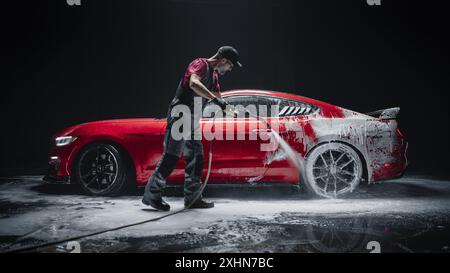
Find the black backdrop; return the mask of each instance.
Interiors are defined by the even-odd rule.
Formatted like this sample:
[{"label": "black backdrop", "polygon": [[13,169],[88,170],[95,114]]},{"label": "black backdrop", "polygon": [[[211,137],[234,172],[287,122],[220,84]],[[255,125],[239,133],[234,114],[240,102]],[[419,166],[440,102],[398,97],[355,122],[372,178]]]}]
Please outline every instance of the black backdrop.
[{"label": "black backdrop", "polygon": [[81,0],[81,6],[68,6],[65,0],[42,1],[10,1],[2,3],[1,20],[3,78],[1,82],[1,175],[33,173],[40,173],[46,164],[50,136],[58,130],[79,123],[103,119],[141,117],[163,117],[178,82],[187,64],[196,57],[210,57],[220,45],[232,45],[239,49],[244,68],[235,70],[221,79],[222,89],[248,88],[284,91],[319,99],[354,110],[363,112],[393,106],[401,106],[401,127],[410,141],[411,170],[436,175],[448,175],[448,138],[449,44],[446,40],[448,20],[446,8],[439,1],[381,1],[382,6],[368,6],[365,0],[330,1],[318,0],[301,1],[211,0],[131,0]]}]

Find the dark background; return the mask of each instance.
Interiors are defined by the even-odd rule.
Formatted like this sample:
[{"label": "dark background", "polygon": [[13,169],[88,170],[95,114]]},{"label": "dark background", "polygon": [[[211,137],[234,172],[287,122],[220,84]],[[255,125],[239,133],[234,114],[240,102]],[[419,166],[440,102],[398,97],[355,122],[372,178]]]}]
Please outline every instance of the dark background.
[{"label": "dark background", "polygon": [[46,167],[50,136],[57,131],[74,124],[103,119],[141,117],[163,117],[184,69],[191,60],[197,57],[210,57],[220,45],[234,45],[240,52],[244,68],[235,70],[221,79],[222,90],[248,88],[284,91],[303,95],[362,112],[395,106],[401,106],[401,126],[410,143],[411,172],[448,176],[449,131],[448,118],[449,65],[448,18],[444,2],[428,1],[382,0],[382,6],[368,6],[365,0],[328,1],[318,0],[300,1],[212,0],[120,1],[82,0],[82,6],[68,6],[65,0],[43,1],[10,1],[2,3],[1,20],[3,79],[1,83],[1,138],[0,175],[39,173]]}]

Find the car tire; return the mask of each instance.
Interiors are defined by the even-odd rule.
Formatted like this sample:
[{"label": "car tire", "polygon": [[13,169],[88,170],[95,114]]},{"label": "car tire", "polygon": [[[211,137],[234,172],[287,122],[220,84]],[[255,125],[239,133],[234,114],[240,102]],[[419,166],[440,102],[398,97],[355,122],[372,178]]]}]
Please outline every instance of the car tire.
[{"label": "car tire", "polygon": [[100,142],[96,142],[88,145],[79,152],[74,163],[73,172],[73,177],[76,184],[87,194],[95,196],[112,196],[124,193],[130,186],[132,178],[130,165],[125,154],[116,147],[108,143]]},{"label": "car tire", "polygon": [[362,161],[357,152],[350,146],[341,142],[329,142],[317,146],[307,154],[305,162],[305,171],[302,177],[302,181],[305,181],[305,188],[308,193],[327,198],[338,198],[346,195],[354,191],[361,181],[364,173]]}]

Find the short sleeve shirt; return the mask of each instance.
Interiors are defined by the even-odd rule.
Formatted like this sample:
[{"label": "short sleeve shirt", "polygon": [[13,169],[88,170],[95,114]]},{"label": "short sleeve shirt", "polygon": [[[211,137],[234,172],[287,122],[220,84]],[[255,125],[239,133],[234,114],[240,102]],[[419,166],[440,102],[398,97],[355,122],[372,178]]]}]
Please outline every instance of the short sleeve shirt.
[{"label": "short sleeve shirt", "polygon": [[[182,78],[182,83],[181,83],[184,88],[189,88],[189,81],[192,74],[195,74],[201,77],[201,78],[205,77],[205,74],[207,70],[207,66],[209,65],[206,59],[207,58],[197,58],[191,62],[185,72],[185,73]],[[220,92],[220,86],[218,78],[218,74],[217,71],[213,71],[213,89],[215,89],[210,91]]]}]

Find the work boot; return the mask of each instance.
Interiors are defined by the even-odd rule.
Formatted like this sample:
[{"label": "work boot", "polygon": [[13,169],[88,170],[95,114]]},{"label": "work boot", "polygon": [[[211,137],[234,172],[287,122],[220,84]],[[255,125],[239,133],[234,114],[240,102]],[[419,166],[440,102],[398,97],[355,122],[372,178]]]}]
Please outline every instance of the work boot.
[{"label": "work boot", "polygon": [[162,198],[156,199],[150,199],[148,200],[144,198],[142,198],[142,203],[148,206],[150,206],[160,211],[169,211],[170,209],[170,205],[163,200]]},{"label": "work boot", "polygon": [[[202,208],[200,209],[207,208],[213,208],[214,206],[214,202],[207,202],[201,199],[197,199],[189,208],[191,209]],[[185,201],[185,206],[187,209],[188,205],[193,201],[187,202]]]}]

